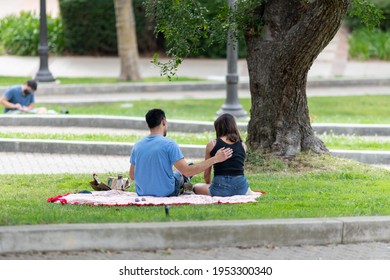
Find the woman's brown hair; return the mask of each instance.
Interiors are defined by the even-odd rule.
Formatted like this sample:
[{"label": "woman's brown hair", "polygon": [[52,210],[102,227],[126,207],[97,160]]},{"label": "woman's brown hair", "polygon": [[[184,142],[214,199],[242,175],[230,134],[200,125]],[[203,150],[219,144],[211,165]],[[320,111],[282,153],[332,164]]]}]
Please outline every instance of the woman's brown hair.
[{"label": "woman's brown hair", "polygon": [[220,116],[215,120],[214,125],[216,133],[216,137],[219,138],[225,136],[230,141],[235,143],[239,141],[242,141],[234,116],[230,114],[225,113]]}]

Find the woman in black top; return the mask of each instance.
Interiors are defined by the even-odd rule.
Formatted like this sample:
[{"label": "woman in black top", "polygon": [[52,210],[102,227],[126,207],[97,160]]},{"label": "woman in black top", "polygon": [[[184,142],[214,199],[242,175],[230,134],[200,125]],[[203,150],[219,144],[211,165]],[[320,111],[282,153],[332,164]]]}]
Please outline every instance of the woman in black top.
[{"label": "woman in black top", "polygon": [[224,162],[213,164],[214,176],[211,182],[211,167],[205,170],[204,175],[205,183],[195,184],[193,189],[196,194],[201,194],[215,196],[225,196],[242,195],[247,194],[249,187],[247,180],[244,174],[244,163],[246,155],[246,145],[242,141],[235,119],[231,114],[223,114],[215,120],[214,125],[217,138],[209,142],[206,147],[205,159],[212,157],[220,148],[224,147],[233,149],[233,156]]}]

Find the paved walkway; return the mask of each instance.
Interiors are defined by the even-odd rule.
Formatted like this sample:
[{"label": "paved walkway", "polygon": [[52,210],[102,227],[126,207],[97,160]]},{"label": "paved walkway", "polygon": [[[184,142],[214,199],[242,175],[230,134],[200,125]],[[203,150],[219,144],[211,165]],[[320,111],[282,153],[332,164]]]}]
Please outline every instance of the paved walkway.
[{"label": "paved walkway", "polygon": [[[0,174],[61,174],[65,173],[76,174],[111,173],[115,174],[120,173],[127,174],[129,170],[129,161],[130,149],[129,151],[129,155],[118,156],[96,155],[80,155],[74,154],[70,155],[62,154],[32,153],[14,153],[0,152],[0,159],[7,159],[6,161],[1,160],[0,167]],[[0,181],[0,186],[2,185]]]},{"label": "paved walkway", "polygon": [[156,250],[143,251],[135,250],[125,250],[121,251],[111,250],[62,252],[58,251],[44,253],[40,252],[18,253],[0,254],[0,259],[7,260],[390,260],[390,243],[386,242],[372,242],[366,243],[308,246],[266,246],[242,248],[231,247],[203,249],[178,249]]},{"label": "paved walkway", "polygon": [[[362,78],[366,77],[375,78],[389,78],[390,74],[390,63],[378,61],[362,62],[356,61],[336,60],[335,53],[339,47],[338,36],[332,42],[320,55],[314,63],[311,68],[308,75],[309,80],[321,78],[325,79],[337,77],[356,78]],[[115,78],[119,76],[120,66],[120,62],[118,57],[61,57],[49,56],[49,69],[54,77],[108,77]],[[187,77],[195,77],[219,81],[224,81],[227,70],[227,64],[225,59],[185,59],[178,71],[178,76]],[[0,75],[5,76],[35,76],[39,68],[39,57],[25,57],[7,56],[0,56]],[[142,78],[161,76],[159,70],[150,63],[151,57],[141,57],[139,65]],[[240,58],[237,65],[238,73],[240,77],[240,81],[248,81],[248,73],[246,61]],[[342,62],[342,66],[335,67],[336,62],[338,66]],[[344,56],[348,56],[345,52]]]},{"label": "paved walkway", "polygon": [[[36,103],[47,104],[54,103],[67,105],[68,104],[88,104],[100,102],[100,103],[117,102],[130,102],[127,106],[131,106],[131,102],[131,101],[142,100],[155,100],[162,99],[166,100],[189,99],[212,99],[219,98],[224,99],[226,96],[226,90],[193,90],[171,91],[172,92],[162,91],[158,92],[156,88],[154,92],[150,92],[104,93],[90,93],[74,95],[76,94],[42,94],[36,93]],[[371,95],[386,95],[390,94],[390,86],[375,85],[367,86],[338,86],[330,87],[326,86],[318,87],[307,87],[307,96],[348,96]],[[248,89],[241,89],[237,91],[240,98],[250,98],[250,93]]]},{"label": "paved walkway", "polygon": [[[39,15],[40,11],[40,1],[36,0],[32,1],[33,0],[14,0],[10,1],[2,0],[0,3],[0,18],[13,14],[13,15],[17,15],[22,11],[31,11]],[[57,17],[59,13],[59,5],[58,0],[45,0],[46,4],[46,8],[47,14],[52,16]]]}]

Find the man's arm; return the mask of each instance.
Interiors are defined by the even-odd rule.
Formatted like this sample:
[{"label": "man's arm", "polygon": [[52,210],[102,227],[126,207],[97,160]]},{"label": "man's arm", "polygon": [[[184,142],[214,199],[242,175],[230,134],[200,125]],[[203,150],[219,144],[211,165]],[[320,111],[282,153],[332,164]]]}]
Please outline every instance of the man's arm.
[{"label": "man's arm", "polygon": [[25,106],[26,110],[30,110],[34,109],[35,106],[34,103],[31,103],[27,106]]},{"label": "man's arm", "polygon": [[188,164],[185,160],[185,159],[178,160],[174,165],[177,170],[182,174],[187,177],[189,177],[200,173],[204,171],[211,166],[216,163],[222,162],[226,160],[232,156],[233,150],[230,148],[222,148],[217,151],[217,152],[214,157],[211,157],[199,163],[192,165],[188,165]]},{"label": "man's arm", "polygon": [[131,163],[129,173],[130,179],[134,181],[134,171],[135,167],[134,169],[135,166],[132,164]]},{"label": "man's arm", "polygon": [[16,104],[9,102],[9,101],[6,97],[2,97],[0,100],[1,103],[5,108],[10,109],[18,109],[18,110],[22,108],[21,104],[18,103]]}]

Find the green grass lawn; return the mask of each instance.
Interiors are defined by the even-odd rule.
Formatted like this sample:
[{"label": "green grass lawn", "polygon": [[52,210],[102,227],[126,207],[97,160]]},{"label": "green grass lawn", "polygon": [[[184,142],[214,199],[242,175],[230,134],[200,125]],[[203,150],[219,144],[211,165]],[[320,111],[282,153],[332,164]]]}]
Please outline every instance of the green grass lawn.
[{"label": "green grass lawn", "polygon": [[[165,111],[168,119],[188,120],[211,121],[215,119],[216,113],[224,103],[224,99],[186,99],[184,100],[142,100],[129,102],[113,103],[107,103],[84,105],[67,105],[66,107],[72,115],[83,114],[94,115],[92,114],[101,115],[133,116],[143,117],[149,109],[159,107]],[[308,100],[310,116],[313,123],[345,123],[368,124],[390,124],[390,115],[389,111],[390,103],[390,95],[369,95],[365,96],[351,96],[329,97],[309,97]],[[241,98],[240,102],[246,111],[250,112],[250,98]],[[59,111],[65,107],[62,105],[45,105],[46,107]]]},{"label": "green grass lawn", "polygon": [[365,124],[390,124],[390,113],[389,109],[390,105],[390,95],[368,95],[364,96],[350,96],[328,97],[308,97],[308,104],[311,118],[313,123],[342,123]]},{"label": "green grass lawn", "polygon": [[367,138],[356,136],[341,135],[327,134],[319,135],[319,137],[325,144],[329,149],[359,150],[383,151],[390,151],[390,136],[387,141],[379,139],[375,140],[372,138]]},{"label": "green grass lawn", "polygon": [[[92,179],[90,174],[22,175],[0,175],[0,210],[2,214],[0,220],[0,225],[70,223],[143,222],[201,220],[267,219],[280,218],[327,217],[386,215],[390,215],[390,171],[374,168],[357,162],[325,156],[313,156],[311,160],[299,158],[295,161],[285,162],[276,159],[266,166],[252,167],[248,164],[246,174],[252,189],[267,192],[255,203],[245,204],[193,206],[189,205],[171,206],[170,217],[165,216],[164,207],[149,206],[145,207],[118,206],[113,207],[71,205],[62,205],[47,202],[47,198],[83,190],[92,190],[88,182]],[[202,182],[202,174],[193,177],[193,182]],[[105,178],[106,174],[99,174],[100,178]]]},{"label": "green grass lawn", "polygon": [[[139,140],[143,137],[147,136],[148,132],[146,130],[144,134],[115,135],[107,134],[91,134],[89,133],[85,134],[51,133],[34,133],[12,132],[13,133],[0,132],[0,138],[23,139],[39,139],[52,140],[85,141],[94,141],[117,142],[122,142],[133,143]],[[169,132],[169,137],[173,139],[178,143],[182,144],[205,145],[213,138],[215,138],[215,134],[210,132],[208,133],[181,133]]]}]

